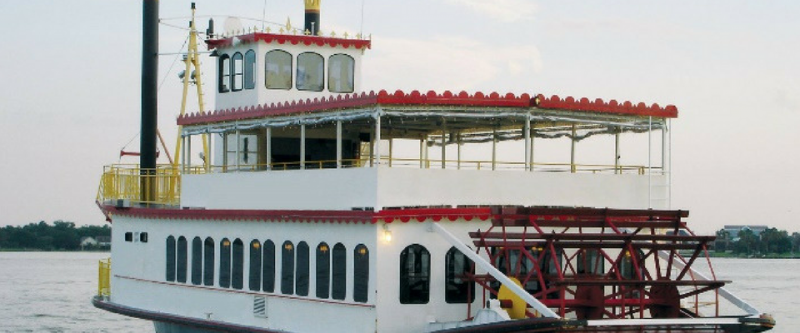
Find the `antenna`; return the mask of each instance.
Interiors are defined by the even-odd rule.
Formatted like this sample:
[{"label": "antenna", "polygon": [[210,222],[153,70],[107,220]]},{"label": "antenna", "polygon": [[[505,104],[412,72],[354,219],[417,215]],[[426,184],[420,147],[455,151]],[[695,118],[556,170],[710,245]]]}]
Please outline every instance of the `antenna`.
[{"label": "antenna", "polygon": [[266,13],[267,4],[267,0],[264,0],[264,4],[262,14],[262,31],[265,29]]},{"label": "antenna", "polygon": [[363,36],[364,15],[365,0],[362,0],[361,17],[360,30],[360,34]]}]

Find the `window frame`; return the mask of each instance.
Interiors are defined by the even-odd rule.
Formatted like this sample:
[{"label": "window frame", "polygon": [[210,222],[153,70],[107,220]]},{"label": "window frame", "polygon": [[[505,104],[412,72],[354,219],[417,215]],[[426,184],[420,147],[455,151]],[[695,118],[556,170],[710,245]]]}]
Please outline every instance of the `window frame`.
[{"label": "window frame", "polygon": [[[399,300],[401,304],[428,304],[430,301],[431,269],[430,265],[431,261],[431,257],[430,253],[425,246],[418,244],[413,244],[408,246],[401,252],[400,259]],[[421,284],[422,288],[420,295],[412,296],[412,289]],[[409,271],[409,257],[413,257],[412,267]]]},{"label": "window frame", "polygon": [[[264,57],[265,61],[264,70],[265,75],[264,85],[266,89],[273,90],[291,90],[294,85],[295,78],[294,61],[294,56],[290,52],[283,50],[279,49],[275,49],[266,53]],[[288,73],[289,77],[289,82],[288,86],[284,87],[272,87],[268,84],[270,76],[267,67],[270,63],[268,58],[271,54],[279,54],[288,56],[289,62],[289,69]],[[284,68],[278,68],[278,79],[284,78],[281,75],[281,70]]]},{"label": "window frame", "polygon": [[256,72],[257,64],[257,58],[254,50],[251,49],[245,52],[244,59],[244,67],[243,88],[246,90],[251,90],[255,88],[257,79],[257,70]]},{"label": "window frame", "polygon": [[214,274],[216,270],[215,263],[215,243],[212,237],[208,237],[204,240],[203,249],[203,285],[208,286],[214,286]]},{"label": "window frame", "polygon": [[[295,87],[298,91],[321,92],[325,91],[325,75],[326,77],[325,68],[325,58],[318,53],[310,51],[304,52],[297,55],[297,63],[295,71],[295,77],[297,78],[295,81]],[[309,88],[300,88],[300,69],[301,57],[305,58],[311,56],[320,59],[320,64],[319,68],[321,71],[320,76],[321,82],[319,82],[319,89]],[[303,79],[304,87],[308,86],[305,82],[305,76]]]},{"label": "window frame", "polygon": [[191,280],[192,284],[197,285],[202,284],[202,280],[203,250],[203,240],[199,236],[195,236],[192,241],[191,260]]},{"label": "window frame", "polygon": [[[354,57],[344,53],[339,53],[331,55],[328,59],[327,88],[329,92],[336,93],[353,93],[355,90],[355,61]],[[350,90],[336,90],[332,89],[332,76],[333,71],[331,70],[334,63],[334,57],[338,56],[344,57],[348,59],[351,66],[349,69],[350,77],[349,75],[350,83]]]},{"label": "window frame", "polygon": [[367,303],[369,298],[369,279],[370,275],[369,271],[370,257],[370,253],[367,247],[363,244],[358,244],[353,251],[353,301],[361,303]]},{"label": "window frame", "polygon": [[253,291],[260,291],[262,283],[261,281],[262,273],[262,263],[263,265],[261,243],[257,239],[253,239],[250,243],[249,252],[249,289]]},{"label": "window frame", "polygon": [[232,63],[231,58],[228,54],[223,54],[219,56],[218,65],[218,93],[226,93],[231,91],[231,75]]},{"label": "window frame", "polygon": [[187,283],[188,261],[188,240],[183,236],[179,236],[177,243],[177,256],[176,281],[180,283]]},{"label": "window frame", "polygon": [[[230,90],[234,92],[243,90],[244,84],[244,58],[241,52],[235,52],[231,58],[231,73]],[[240,66],[237,71],[237,61]]]},{"label": "window frame", "polygon": [[262,258],[263,262],[262,271],[262,289],[264,292],[275,293],[276,268],[276,250],[274,242],[270,240],[266,240],[262,245],[263,253]]},{"label": "window frame", "polygon": [[231,241],[227,238],[223,238],[220,242],[220,249],[219,282],[219,286],[223,288],[230,288],[231,284],[231,267],[232,245]]},{"label": "window frame", "polygon": [[341,242],[334,245],[332,252],[331,289],[331,298],[337,300],[345,300],[347,293],[347,253],[346,248]]},{"label": "window frame", "polygon": [[176,281],[176,264],[177,260],[176,251],[176,240],[174,236],[171,235],[166,238],[166,281],[172,282]]},{"label": "window frame", "polygon": [[331,271],[331,249],[326,242],[321,242],[316,249],[316,298],[327,299],[330,297]]},{"label": "window frame", "polygon": [[283,244],[281,258],[281,293],[285,295],[290,295],[294,294],[295,270],[295,249],[293,243],[287,240]]}]

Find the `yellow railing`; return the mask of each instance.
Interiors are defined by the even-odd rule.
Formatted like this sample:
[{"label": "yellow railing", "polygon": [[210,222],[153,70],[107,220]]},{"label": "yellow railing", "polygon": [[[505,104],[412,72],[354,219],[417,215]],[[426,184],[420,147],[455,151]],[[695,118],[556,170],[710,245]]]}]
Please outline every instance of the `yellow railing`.
[{"label": "yellow railing", "polygon": [[[98,202],[105,203],[109,201],[126,200],[133,204],[154,205],[178,205],[180,200],[180,171],[171,165],[159,166],[155,169],[142,169],[135,165],[111,165],[104,168],[97,196]],[[152,195],[148,198],[142,198],[142,184],[150,184]]]},{"label": "yellow railing", "polygon": [[99,261],[98,278],[98,296],[110,296],[110,283],[111,261],[111,257],[106,259],[102,259]]}]

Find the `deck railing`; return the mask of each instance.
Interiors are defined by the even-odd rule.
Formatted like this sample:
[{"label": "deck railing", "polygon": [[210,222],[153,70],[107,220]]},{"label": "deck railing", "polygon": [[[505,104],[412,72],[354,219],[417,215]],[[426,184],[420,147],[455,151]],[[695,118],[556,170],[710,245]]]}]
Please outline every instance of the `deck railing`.
[{"label": "deck railing", "polygon": [[[320,160],[322,161],[290,162],[283,162],[267,164],[250,164],[219,166],[193,166],[181,168],[170,165],[163,165],[151,170],[144,170],[135,165],[113,165],[105,167],[97,194],[97,201],[102,204],[121,206],[131,205],[154,206],[178,206],[180,202],[180,174],[197,174],[260,171],[272,171],[310,169],[337,169],[337,160]],[[553,163],[534,163],[531,169],[526,167],[525,162],[519,162],[464,160],[441,160],[429,159],[395,158],[381,157],[380,166],[406,168],[463,170],[508,170],[542,172],[624,174],[634,174],[643,175],[647,174],[648,168],[644,166],[625,166]],[[341,168],[369,167],[371,161],[367,159],[346,159],[340,161]],[[151,197],[146,199],[142,197],[142,185],[145,181],[153,185],[154,191]],[[662,173],[661,168],[652,168],[653,173]],[[373,166],[378,163],[372,161]]]},{"label": "deck railing", "polygon": [[98,296],[105,297],[110,296],[110,282],[111,262],[111,258],[108,258],[99,260],[98,277]]},{"label": "deck railing", "polygon": [[[141,168],[137,165],[111,165],[104,168],[96,200],[101,203],[123,200],[132,204],[149,205],[164,205],[175,206],[179,205],[180,183],[180,174],[179,169],[170,165],[163,165],[151,170]],[[153,185],[152,198],[143,198],[141,194],[143,181]],[[111,204],[119,205],[118,201]]]}]

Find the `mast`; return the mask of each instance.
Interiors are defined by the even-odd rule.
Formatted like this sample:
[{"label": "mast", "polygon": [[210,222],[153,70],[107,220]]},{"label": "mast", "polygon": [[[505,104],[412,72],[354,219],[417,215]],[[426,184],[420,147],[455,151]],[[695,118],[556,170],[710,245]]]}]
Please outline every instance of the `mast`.
[{"label": "mast", "polygon": [[157,136],[157,87],[158,65],[158,30],[159,4],[158,0],[143,0],[142,68],[141,81],[141,126],[140,157],[141,191],[141,200],[145,203],[152,203],[155,199],[156,183],[155,179]]}]

